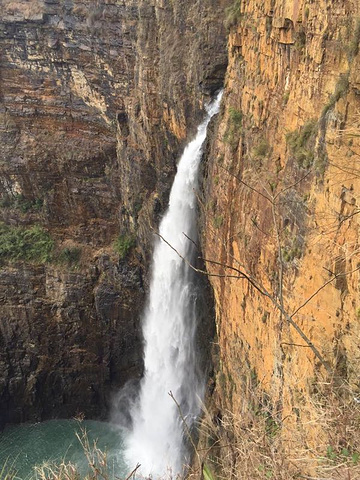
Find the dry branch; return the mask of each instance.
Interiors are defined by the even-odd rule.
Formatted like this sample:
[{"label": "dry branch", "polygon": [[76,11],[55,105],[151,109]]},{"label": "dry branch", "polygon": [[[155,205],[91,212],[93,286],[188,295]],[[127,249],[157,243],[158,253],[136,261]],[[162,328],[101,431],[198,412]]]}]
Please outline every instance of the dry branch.
[{"label": "dry branch", "polygon": [[[160,234],[156,232],[154,233],[160,238],[194,271],[210,277],[230,278],[239,279],[245,279],[261,294],[269,299],[278,310],[294,328],[311,349],[314,354],[327,371],[329,375],[333,374],[332,370],[327,362],[313,343],[295,322],[292,317],[294,315],[309,302],[327,285],[340,276],[348,275],[354,271],[334,275],[334,277],[326,282],[313,294],[291,315],[284,308],[276,299],[273,295],[268,292],[263,285],[259,284],[252,276],[234,267],[213,260],[203,259],[204,263],[211,263],[233,271],[237,271],[238,275],[218,274],[208,272],[202,269],[197,268],[187,259]],[[359,267],[353,271],[360,270],[360,267]]]}]

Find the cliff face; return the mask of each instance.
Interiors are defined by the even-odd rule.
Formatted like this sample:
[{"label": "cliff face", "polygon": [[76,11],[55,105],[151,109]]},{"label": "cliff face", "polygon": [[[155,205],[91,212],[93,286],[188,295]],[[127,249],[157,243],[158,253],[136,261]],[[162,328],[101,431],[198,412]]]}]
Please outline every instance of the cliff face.
[{"label": "cliff face", "polygon": [[138,329],[138,306],[142,301],[143,292],[140,269],[118,265],[107,256],[103,255],[89,267],[72,271],[46,266],[18,265],[3,269],[0,275],[2,297],[1,302],[2,315],[1,338],[1,423],[15,423],[28,420],[39,420],[55,416],[64,417],[78,413],[85,413],[90,416],[103,415],[110,398],[111,389],[129,379],[136,378],[141,370],[140,341]]},{"label": "cliff face", "polygon": [[[213,127],[207,150],[201,203],[202,244],[215,296],[219,363],[212,400],[216,434],[222,437],[221,419],[227,409],[234,412],[227,440],[247,441],[254,469],[248,478],[288,478],[299,473],[314,474],[318,460],[352,462],[360,448],[352,433],[358,428],[348,409],[357,413],[360,323],[359,272],[359,67],[360,11],[356,1],[233,0],[189,1],[142,0],[104,1],[4,1],[0,25],[1,61],[1,181],[1,263],[0,412],[0,423],[74,414],[79,410],[94,416],[103,412],[111,389],[141,374],[139,320],[146,287],[152,227],[165,207],[179,151],[199,119],[204,98],[221,86],[227,65],[223,108]],[[281,477],[267,460],[259,461],[258,438],[264,438],[271,456],[283,451],[287,477]],[[239,464],[236,447],[231,453],[231,475]],[[255,423],[260,418],[264,424],[251,444]],[[227,53],[223,17],[229,28]],[[340,421],[346,426],[341,432],[333,426]],[[302,467],[297,460],[300,452],[306,460]],[[239,417],[246,423],[235,430]]]},{"label": "cliff face", "polygon": [[204,98],[222,85],[227,62],[226,35],[222,20],[226,2],[218,0],[209,2],[122,1],[13,1],[7,0],[2,3],[0,27],[1,67],[0,139],[1,251],[0,410],[0,423],[74,415],[78,410],[93,416],[104,412],[111,388],[117,388],[130,378],[138,377],[142,370],[139,319],[143,303],[151,240],[150,226],[156,223],[165,206],[178,155],[185,139],[199,118]]},{"label": "cliff face", "polygon": [[[350,432],[357,425],[348,423],[343,414],[357,411],[359,356],[359,167],[359,42],[360,38],[359,7],[357,2],[312,2],[280,0],[262,2],[252,0],[247,2],[234,2],[229,14],[229,61],[222,114],[208,149],[208,161],[203,180],[204,195],[202,205],[204,257],[222,264],[208,263],[209,272],[220,275],[211,278],[216,301],[220,367],[213,399],[222,414],[229,407],[236,417],[248,418],[249,411],[257,404],[259,414],[236,433],[232,453],[245,436],[250,437],[255,418],[266,418],[263,436],[273,446],[268,458],[282,450],[287,477],[279,476],[274,465],[268,467],[258,447],[252,479],[267,473],[275,478],[290,478],[296,474],[314,473],[320,459],[342,462],[342,447],[351,456],[359,446]],[[338,424],[343,424],[344,432],[339,435]]]}]

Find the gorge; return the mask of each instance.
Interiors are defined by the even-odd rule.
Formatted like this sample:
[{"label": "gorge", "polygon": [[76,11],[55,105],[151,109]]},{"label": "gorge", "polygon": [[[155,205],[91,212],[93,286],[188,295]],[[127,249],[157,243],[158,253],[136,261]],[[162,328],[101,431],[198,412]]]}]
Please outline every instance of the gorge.
[{"label": "gorge", "polygon": [[197,196],[204,291],[208,298],[203,307],[197,344],[206,363],[213,358],[205,383],[206,412],[199,433],[198,452],[209,452],[201,461],[216,475],[245,479],[358,478],[359,472],[358,378],[360,317],[359,276],[359,66],[360,14],[358,2],[350,0],[208,0],[95,0],[3,0],[0,18],[1,69],[0,108],[1,319],[0,328],[0,426],[71,417],[82,411],[87,418],[106,418],[113,393],[129,382],[137,392],[144,370],[140,321],[149,284],[153,233],[165,211],[180,152],[200,122],[204,104],[224,84],[222,105],[216,122],[210,122],[200,174],[200,190]]}]

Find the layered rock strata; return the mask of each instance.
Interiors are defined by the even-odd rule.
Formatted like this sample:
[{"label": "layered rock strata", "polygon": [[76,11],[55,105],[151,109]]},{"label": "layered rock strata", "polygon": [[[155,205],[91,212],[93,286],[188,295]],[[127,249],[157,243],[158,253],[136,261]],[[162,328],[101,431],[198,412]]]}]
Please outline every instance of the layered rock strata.
[{"label": "layered rock strata", "polygon": [[162,0],[112,1],[5,0],[2,4],[0,27],[1,58],[0,189],[3,238],[24,238],[34,226],[51,238],[52,252],[45,263],[23,251],[10,257],[2,251],[1,272],[0,426],[5,423],[72,415],[80,411],[92,416],[104,413],[110,390],[141,374],[141,341],[139,329],[152,241],[152,227],[165,207],[180,148],[200,117],[204,99],[222,84],[227,62],[226,34],[222,21],[226,1],[166,2]]}]

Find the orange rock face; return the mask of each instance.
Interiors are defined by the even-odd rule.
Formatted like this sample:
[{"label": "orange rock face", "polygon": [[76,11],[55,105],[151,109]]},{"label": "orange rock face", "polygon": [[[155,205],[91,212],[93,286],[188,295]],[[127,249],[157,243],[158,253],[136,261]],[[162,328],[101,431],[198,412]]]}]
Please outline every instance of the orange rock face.
[{"label": "orange rock face", "polygon": [[[327,424],[319,421],[314,392],[324,392],[324,384],[346,385],[348,406],[355,405],[360,395],[358,380],[360,314],[359,277],[360,168],[358,64],[360,31],[357,2],[322,2],[264,1],[252,0],[241,5],[241,17],[231,30],[229,38],[229,59],[223,107],[209,150],[202,203],[204,257],[222,264],[208,263],[211,279],[215,294],[220,363],[215,403],[240,415],[252,401],[254,385],[269,398],[274,417],[282,426],[282,437],[291,441],[290,456],[293,460],[304,445],[309,446],[307,456],[319,458],[331,443]],[[281,306],[296,324],[295,328],[280,311]],[[301,439],[294,431],[301,425]],[[296,329],[306,335],[305,341]]]}]

